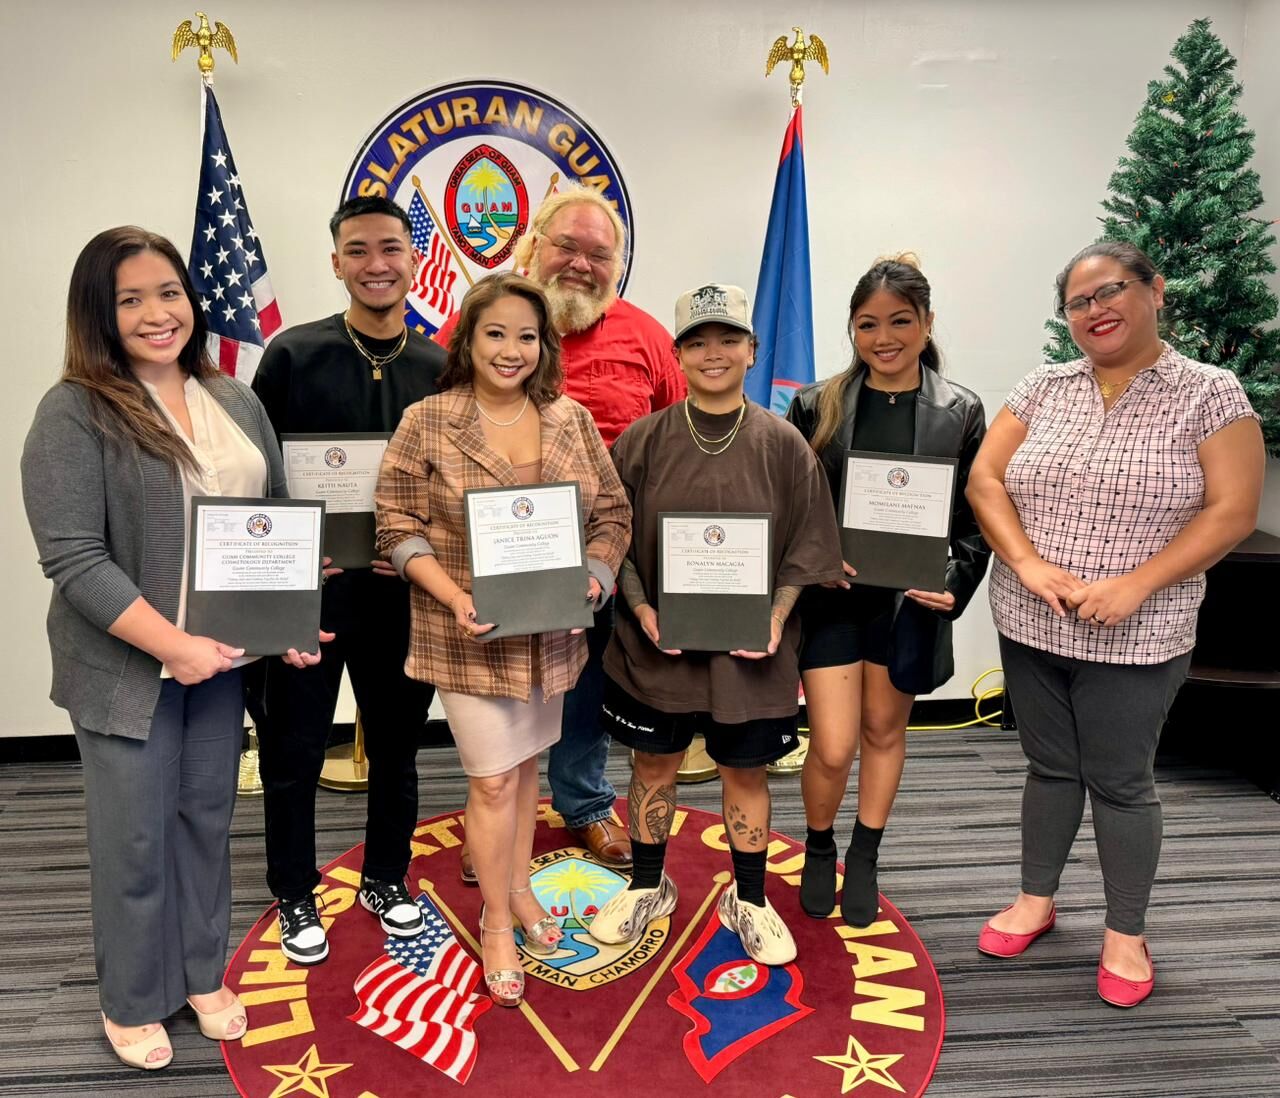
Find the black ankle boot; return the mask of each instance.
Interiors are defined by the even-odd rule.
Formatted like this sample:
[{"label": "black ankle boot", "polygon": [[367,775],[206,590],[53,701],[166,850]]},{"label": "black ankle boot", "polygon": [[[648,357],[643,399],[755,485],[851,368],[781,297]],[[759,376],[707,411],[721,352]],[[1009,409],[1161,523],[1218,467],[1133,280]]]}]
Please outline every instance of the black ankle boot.
[{"label": "black ankle boot", "polygon": [[837,850],[833,842],[828,850],[814,850],[806,845],[800,884],[800,903],[803,910],[813,918],[827,918],[835,907]]},{"label": "black ankle boot", "polygon": [[859,818],[855,825],[849,848],[846,853],[843,888],[841,899],[841,914],[847,925],[854,927],[866,927],[875,921],[879,907],[879,897],[877,875],[878,850],[884,828],[875,829],[866,827]]}]

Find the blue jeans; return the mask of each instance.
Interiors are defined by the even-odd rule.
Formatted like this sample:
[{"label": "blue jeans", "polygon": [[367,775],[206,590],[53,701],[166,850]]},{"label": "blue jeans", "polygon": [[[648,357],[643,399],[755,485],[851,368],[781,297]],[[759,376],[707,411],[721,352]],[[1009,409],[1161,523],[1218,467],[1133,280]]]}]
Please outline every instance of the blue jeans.
[{"label": "blue jeans", "polygon": [[560,739],[549,751],[548,777],[552,792],[552,807],[562,816],[569,827],[580,828],[611,815],[616,795],[614,788],[605,775],[610,739],[601,728],[600,717],[604,686],[603,655],[613,630],[614,609],[611,599],[596,615],[594,625],[587,631],[588,659],[576,686],[565,695]]}]

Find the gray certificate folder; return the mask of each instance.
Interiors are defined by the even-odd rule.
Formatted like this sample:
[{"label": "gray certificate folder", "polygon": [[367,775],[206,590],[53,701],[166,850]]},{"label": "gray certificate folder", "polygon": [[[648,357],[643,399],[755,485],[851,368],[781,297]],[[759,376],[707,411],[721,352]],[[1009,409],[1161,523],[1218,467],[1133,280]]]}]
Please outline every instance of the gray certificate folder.
[{"label": "gray certificate folder", "polygon": [[[665,649],[718,652],[766,650],[771,639],[773,516],[766,513],[661,512],[658,525],[658,624],[661,647]],[[765,592],[758,594],[738,594],[719,591],[669,591],[668,556],[663,540],[667,519],[695,523],[695,535],[701,532],[706,552],[713,553],[728,542],[724,533],[725,520],[760,520],[765,522],[767,531],[764,544]]]},{"label": "gray certificate folder", "polygon": [[[320,623],[322,574],[318,552],[313,547],[306,556],[314,559],[314,573],[307,562],[307,586],[291,589],[272,587],[274,562],[285,557],[301,555],[295,539],[289,536],[289,514],[301,511],[296,520],[307,525],[316,547],[323,543],[325,502],[277,498],[192,497],[188,557],[186,632],[206,636],[244,650],[250,656],[280,655],[292,648],[302,652],[316,652]],[[198,560],[199,538],[206,508],[235,508],[235,517],[222,524],[226,533],[240,539],[242,532],[249,536],[237,554],[248,573],[257,570],[263,578],[235,578],[236,589],[210,589],[210,568]]]},{"label": "gray certificate folder", "polygon": [[[883,587],[901,591],[910,589],[938,592],[943,591],[949,552],[949,534],[954,498],[946,502],[947,534],[939,537],[844,526],[849,488],[849,458],[869,459],[918,464],[957,466],[957,459],[916,455],[900,455],[846,450],[839,513],[841,523],[840,534],[844,559],[857,570],[857,576],[848,578],[852,584]],[[951,487],[954,494],[955,479],[953,474]]]},{"label": "gray certificate folder", "polygon": [[[510,636],[525,636],[592,626],[595,612],[587,601],[588,579],[580,489],[576,482],[536,483],[519,488],[505,487],[464,490],[464,513],[467,519],[469,560],[472,572],[472,595],[479,623],[495,623],[495,628],[476,639],[483,642]],[[519,536],[518,525],[537,517],[537,505],[528,508],[529,501],[537,499],[538,489],[572,488],[572,521],[576,531],[578,564],[570,567],[540,567],[498,574],[476,575],[477,531],[472,528],[473,509],[484,516],[487,523],[499,523],[511,527],[513,537]]]},{"label": "gray certificate folder", "polygon": [[[371,511],[338,511],[328,510],[325,517],[323,554],[331,558],[332,566],[347,570],[368,569],[378,555],[375,548],[376,532],[375,512]],[[309,443],[329,443],[339,452],[346,441],[388,441],[391,434],[384,432],[346,432],[339,435],[316,433],[282,433],[279,439],[281,446],[294,441]],[[319,493],[296,485],[290,480],[290,495],[304,496]],[[333,476],[337,479],[342,474],[335,470]]]}]

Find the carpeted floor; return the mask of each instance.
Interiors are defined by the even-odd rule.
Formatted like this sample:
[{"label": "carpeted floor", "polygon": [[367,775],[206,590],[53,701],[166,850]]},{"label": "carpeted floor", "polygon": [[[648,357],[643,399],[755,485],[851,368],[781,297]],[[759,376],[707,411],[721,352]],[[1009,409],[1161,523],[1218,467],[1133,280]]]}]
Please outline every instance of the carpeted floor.
[{"label": "carpeted floor", "polygon": [[[1101,886],[1088,818],[1063,879],[1058,928],[1021,961],[1001,963],[978,955],[973,940],[983,920],[1013,897],[1017,880],[1017,827],[1022,758],[1013,734],[985,729],[948,733],[912,733],[902,793],[882,851],[882,890],[904,913],[927,947],[942,978],[948,1029],[929,1098],[1093,1098],[1100,1093],[1147,1098],[1222,1096],[1250,1098],[1280,1094],[1280,807],[1243,778],[1169,757],[1157,769],[1166,822],[1164,854],[1147,925],[1159,973],[1156,994],[1136,1011],[1118,1012],[1095,999],[1092,982],[1101,935]],[[34,1096],[142,1093],[177,1098],[234,1094],[216,1046],[200,1037],[189,1014],[178,1015],[170,1025],[177,1058],[164,1072],[143,1075],[117,1064],[101,1038],[93,971],[79,767],[72,764],[14,764],[0,768],[0,859],[5,881],[4,919],[0,923],[0,1094]],[[243,936],[270,900],[263,885],[261,802],[242,800],[234,824],[235,938]],[[324,862],[361,840],[363,798],[322,792],[320,854]],[[422,817],[460,805],[465,782],[450,749],[421,753]],[[775,830],[803,835],[798,778],[774,778]],[[681,787],[681,803],[718,811],[719,783]],[[752,1092],[760,1098],[787,1093],[785,1064]],[[616,783],[625,788],[626,756],[617,751],[610,767]],[[846,835],[853,818],[851,802],[839,822]],[[512,1094],[527,1094],[527,1081],[513,1081]]]}]

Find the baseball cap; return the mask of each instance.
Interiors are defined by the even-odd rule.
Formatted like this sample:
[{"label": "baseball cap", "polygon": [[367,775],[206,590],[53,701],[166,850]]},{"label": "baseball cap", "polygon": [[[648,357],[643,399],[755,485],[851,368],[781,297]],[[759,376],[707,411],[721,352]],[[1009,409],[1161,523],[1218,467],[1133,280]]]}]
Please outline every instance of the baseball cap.
[{"label": "baseball cap", "polygon": [[675,306],[675,339],[679,340],[686,332],[699,325],[711,322],[719,323],[753,333],[747,297],[744,290],[737,286],[721,284],[708,284],[680,294]]}]

